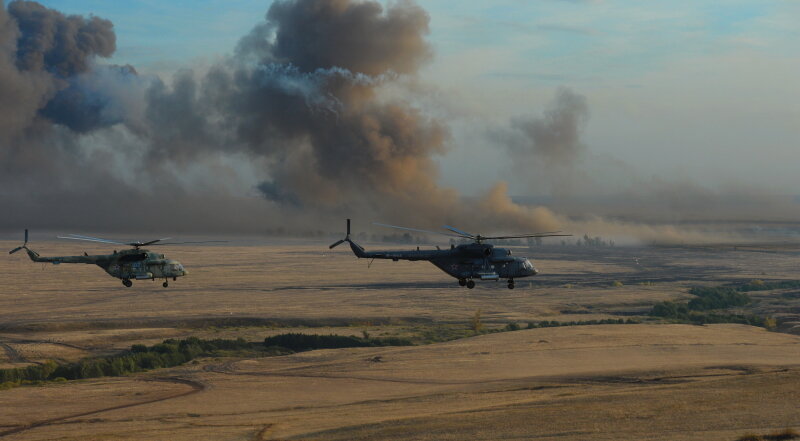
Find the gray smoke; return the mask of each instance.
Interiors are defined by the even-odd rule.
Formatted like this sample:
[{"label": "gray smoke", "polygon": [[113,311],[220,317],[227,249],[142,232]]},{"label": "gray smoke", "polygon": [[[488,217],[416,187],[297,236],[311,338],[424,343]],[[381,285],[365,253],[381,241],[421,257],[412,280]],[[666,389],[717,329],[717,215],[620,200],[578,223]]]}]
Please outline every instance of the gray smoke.
[{"label": "gray smoke", "polygon": [[232,56],[205,72],[181,70],[169,81],[153,76],[140,76],[132,66],[101,66],[95,59],[112,55],[116,44],[112,24],[106,20],[65,15],[34,2],[14,1],[0,11],[0,112],[9,118],[0,122],[2,170],[0,178],[0,205],[15,208],[0,227],[69,227],[132,230],[177,229],[199,231],[231,229],[257,231],[268,225],[317,226],[348,216],[434,226],[449,221],[472,229],[500,220],[500,227],[552,229],[556,219],[546,210],[520,208],[508,199],[502,183],[473,205],[466,205],[455,191],[439,187],[435,156],[445,152],[449,134],[446,126],[406,101],[388,98],[382,89],[404,76],[413,76],[433,54],[427,42],[429,16],[411,1],[394,2],[386,8],[376,1],[324,0],[285,0],[273,2],[264,21],[242,39]]},{"label": "gray smoke", "polygon": [[540,194],[554,195],[559,197],[572,194],[587,184],[580,166],[586,155],[586,148],[581,139],[581,134],[589,119],[589,110],[586,98],[562,86],[556,92],[555,96],[541,116],[518,117],[511,120],[508,129],[494,129],[490,131],[490,140],[503,144],[513,160],[513,170],[515,175]]},{"label": "gray smoke", "polygon": [[21,71],[46,71],[63,78],[88,71],[90,58],[94,56],[109,57],[115,52],[116,40],[111,22],[97,17],[85,18],[73,15],[67,16],[55,10],[47,8],[34,1],[12,1],[8,7],[8,12],[15,21],[19,32],[16,53],[16,64]]},{"label": "gray smoke", "polygon": [[530,158],[551,164],[568,164],[575,161],[585,151],[585,147],[581,142],[581,133],[589,118],[589,108],[585,97],[574,92],[567,88],[562,87],[557,91],[554,99],[540,118],[517,118],[511,121],[511,129],[521,136],[510,144],[511,150],[517,157]]},{"label": "gray smoke", "polygon": [[[596,228],[605,228],[618,234],[626,229],[631,232],[631,236],[646,237],[651,241],[664,230],[648,231],[637,223],[670,225],[677,232],[663,236],[681,237],[672,225],[690,222],[711,222],[771,220],[794,220],[800,213],[798,205],[789,198],[772,195],[754,188],[709,188],[687,179],[678,179],[667,176],[645,176],[623,161],[588,149],[582,139],[584,129],[589,120],[589,107],[585,97],[563,87],[557,90],[554,97],[541,116],[513,118],[507,129],[489,131],[489,138],[502,144],[514,160],[513,175],[529,186],[528,194],[534,194],[541,198],[548,198],[550,207],[574,220],[583,219]],[[624,228],[617,224],[604,224],[602,219],[626,222]]]},{"label": "gray smoke", "polygon": [[[12,1],[6,9],[0,0],[0,120],[0,137],[7,141],[38,124],[42,118],[52,122],[87,130],[90,123],[81,120],[97,120],[103,104],[84,95],[74,86],[75,76],[88,72],[94,57],[107,57],[114,53],[115,37],[112,22],[95,17],[88,19],[72,15],[68,16],[31,1]],[[44,128],[38,125],[36,131]],[[78,106],[74,101],[82,101]]]}]

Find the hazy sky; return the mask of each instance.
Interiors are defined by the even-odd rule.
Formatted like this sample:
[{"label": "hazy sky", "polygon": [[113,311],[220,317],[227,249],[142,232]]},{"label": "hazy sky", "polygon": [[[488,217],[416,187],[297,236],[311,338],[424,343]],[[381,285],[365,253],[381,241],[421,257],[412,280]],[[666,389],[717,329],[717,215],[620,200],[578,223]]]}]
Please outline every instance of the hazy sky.
[{"label": "hazy sky", "polygon": [[[655,175],[665,179],[689,180],[711,188],[753,186],[780,193],[800,193],[800,175],[796,171],[800,156],[800,87],[796,81],[800,68],[800,2],[793,0],[757,0],[644,2],[631,0],[514,0],[449,2],[428,0],[417,2],[430,13],[430,40],[435,51],[434,59],[420,72],[419,81],[435,93],[419,95],[429,108],[446,115],[453,135],[449,153],[440,159],[443,185],[458,187],[466,194],[479,192],[498,179],[509,178],[511,161],[485,133],[488,126],[506,126],[510,117],[540,116],[560,85],[586,97],[591,114],[581,140],[591,154],[631,166],[646,180]],[[111,62],[134,64],[140,71],[168,74],[184,66],[201,66],[231,51],[238,40],[262,19],[271,2],[234,0],[131,0],[124,2],[100,0],[42,0],[45,5],[67,13],[92,14],[114,21],[118,48]],[[511,194],[536,193],[525,183],[511,179]]]}]

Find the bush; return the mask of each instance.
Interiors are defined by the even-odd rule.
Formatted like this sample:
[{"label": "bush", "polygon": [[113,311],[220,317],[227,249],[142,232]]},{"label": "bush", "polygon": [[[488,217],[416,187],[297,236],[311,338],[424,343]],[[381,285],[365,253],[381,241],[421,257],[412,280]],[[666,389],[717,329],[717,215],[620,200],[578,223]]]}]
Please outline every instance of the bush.
[{"label": "bush", "polygon": [[473,316],[470,321],[470,329],[472,329],[475,333],[479,333],[483,328],[483,325],[481,319],[481,313],[482,313],[481,309],[477,309],[479,310],[476,310]]}]

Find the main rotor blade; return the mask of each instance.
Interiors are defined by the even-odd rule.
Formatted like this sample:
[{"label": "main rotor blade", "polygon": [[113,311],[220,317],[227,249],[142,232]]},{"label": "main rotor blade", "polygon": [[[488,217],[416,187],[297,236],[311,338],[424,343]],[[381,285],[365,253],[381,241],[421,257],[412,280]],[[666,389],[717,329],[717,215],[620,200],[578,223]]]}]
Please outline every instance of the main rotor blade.
[{"label": "main rotor blade", "polygon": [[343,239],[342,239],[329,246],[329,249],[332,249],[336,247],[346,241]]},{"label": "main rotor blade", "polygon": [[22,249],[24,248],[22,247],[18,247],[14,249],[9,252],[9,254],[13,254]]},{"label": "main rotor blade", "polygon": [[122,245],[129,245],[131,244],[121,242],[104,239],[78,235],[74,234],[70,234],[67,236],[57,236],[59,239],[78,240],[95,242]]},{"label": "main rotor blade", "polygon": [[162,239],[157,239],[143,243],[140,242],[135,244],[130,244],[128,245],[137,246],[144,246],[154,244],[157,242],[167,240],[172,238],[160,238]]},{"label": "main rotor blade", "polygon": [[470,238],[474,238],[476,237],[474,234],[465,232],[454,227],[449,226],[447,225],[443,225],[442,227],[451,231],[455,232],[464,237]]},{"label": "main rotor blade", "polygon": [[374,225],[398,229],[418,232],[425,233],[443,235],[445,236],[462,238],[465,236],[451,234],[442,232],[438,232],[426,230],[411,228],[391,225],[373,222]]},{"label": "main rotor blade", "polygon": [[143,247],[144,245],[151,246],[164,246],[173,245],[194,244],[218,243],[228,243],[228,241],[220,240],[198,241],[173,242],[161,243],[153,243],[162,240],[167,240],[165,239],[158,239],[160,240],[153,241],[146,243],[138,245]]},{"label": "main rotor blade", "polygon": [[500,240],[509,239],[526,238],[549,237],[558,237],[573,236],[570,234],[564,234],[542,233],[534,233],[536,234],[516,235],[506,236],[502,236],[482,237],[482,239],[487,240]]}]

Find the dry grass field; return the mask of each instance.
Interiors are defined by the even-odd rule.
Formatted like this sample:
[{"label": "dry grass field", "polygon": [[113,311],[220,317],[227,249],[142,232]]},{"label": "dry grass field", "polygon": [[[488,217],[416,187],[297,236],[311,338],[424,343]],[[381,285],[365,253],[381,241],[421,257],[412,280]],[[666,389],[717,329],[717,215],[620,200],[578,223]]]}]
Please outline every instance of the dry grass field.
[{"label": "dry grass field", "polygon": [[[800,296],[786,290],[754,292],[753,312],[778,317],[780,333],[732,323],[702,326],[654,323],[543,328],[491,334],[421,346],[318,350],[277,357],[200,359],[186,365],[127,376],[19,387],[0,391],[0,440],[168,439],[172,440],[385,439],[401,440],[480,439],[734,440],[746,433],[763,433],[800,426],[800,336],[794,334],[800,315]],[[0,259],[0,369],[51,360],[63,362],[116,353],[135,343],[153,344],[170,337],[243,338],[253,341],[284,332],[403,335],[438,326],[465,327],[478,309],[487,327],[544,320],[564,321],[645,316],[656,301],[690,298],[685,289],[692,284],[718,284],[755,279],[799,279],[800,257],[792,252],[753,252],[729,249],[635,248],[593,249],[554,247],[514,251],[532,257],[541,274],[508,291],[503,283],[482,283],[470,291],[425,262],[359,261],[342,249],[331,253],[323,243],[286,240],[263,246],[244,245],[164,247],[163,252],[185,264],[190,274],[163,288],[159,282],[138,281],[129,289],[96,267],[79,265],[41,266],[20,253]],[[109,252],[108,248],[73,243],[33,242],[30,247],[45,255]],[[13,249],[17,242],[0,242],[0,249]]]}]

